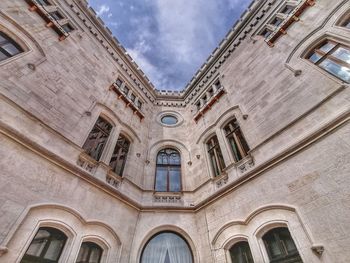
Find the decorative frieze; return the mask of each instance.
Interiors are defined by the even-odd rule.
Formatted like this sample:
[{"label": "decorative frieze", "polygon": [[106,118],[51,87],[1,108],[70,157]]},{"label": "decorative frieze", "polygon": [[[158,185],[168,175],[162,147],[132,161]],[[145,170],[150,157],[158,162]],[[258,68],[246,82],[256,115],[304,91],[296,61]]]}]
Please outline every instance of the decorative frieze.
[{"label": "decorative frieze", "polygon": [[89,156],[85,153],[81,153],[77,161],[77,165],[81,167],[85,170],[91,173],[94,173],[96,170],[97,166],[97,162],[94,160]]},{"label": "decorative frieze", "polygon": [[113,174],[110,172],[108,172],[106,176],[106,182],[110,185],[117,189],[120,187],[122,180],[122,178],[118,176],[113,173]]},{"label": "decorative frieze", "polygon": [[157,203],[181,203],[182,199],[181,195],[165,193],[155,193],[153,196],[153,201]]},{"label": "decorative frieze", "polygon": [[248,155],[248,156],[244,158],[238,166],[238,170],[242,173],[244,173],[250,170],[254,167],[254,162],[251,156]]}]

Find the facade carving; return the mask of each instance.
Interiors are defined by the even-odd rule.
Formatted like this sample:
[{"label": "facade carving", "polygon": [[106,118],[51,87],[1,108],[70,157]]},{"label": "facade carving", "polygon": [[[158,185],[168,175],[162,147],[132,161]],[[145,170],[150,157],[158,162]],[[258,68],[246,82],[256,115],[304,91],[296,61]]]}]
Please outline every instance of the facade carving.
[{"label": "facade carving", "polygon": [[161,262],[182,263],[210,263],[261,262],[312,262],[346,263],[350,257],[350,215],[348,194],[350,166],[350,93],[350,2],[346,0],[255,0],[183,90],[178,92],[157,90],[85,0],[2,0],[0,6],[0,262],[58,262],[141,262],[150,262],[156,248]]}]

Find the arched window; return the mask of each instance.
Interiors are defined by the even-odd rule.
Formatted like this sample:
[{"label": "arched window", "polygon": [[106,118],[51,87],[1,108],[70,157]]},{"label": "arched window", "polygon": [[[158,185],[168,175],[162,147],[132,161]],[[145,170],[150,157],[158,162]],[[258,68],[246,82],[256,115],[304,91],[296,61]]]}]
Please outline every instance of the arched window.
[{"label": "arched window", "polygon": [[227,139],[230,145],[231,150],[233,155],[236,162],[240,160],[246,156],[249,150],[248,144],[247,143],[243,135],[239,125],[236,119],[234,119],[228,123],[224,128],[224,131]]},{"label": "arched window", "polygon": [[47,227],[43,227],[39,229],[31,243],[21,261],[21,263],[56,263],[58,262],[63,249],[67,239],[67,236],[61,231],[54,228]]},{"label": "arched window", "polygon": [[212,169],[215,176],[219,176],[222,172],[225,167],[225,165],[223,157],[218,140],[216,135],[214,135],[208,140],[207,145],[208,153]]},{"label": "arched window", "polygon": [[244,241],[242,241],[233,245],[229,250],[232,263],[254,263],[253,259],[248,242]]},{"label": "arched window", "polygon": [[103,118],[99,117],[88,137],[85,143],[84,144],[83,148],[87,154],[91,156],[94,159],[98,161],[100,158],[102,154],[104,148],[106,144],[112,129],[112,125],[105,120]]},{"label": "arched window", "polygon": [[112,169],[117,175],[122,176],[124,169],[130,144],[129,140],[124,136],[120,135],[117,141],[110,163],[110,165]]},{"label": "arched window", "polygon": [[159,234],[158,234],[151,238],[143,249],[140,263],[155,263],[153,262],[162,263],[193,263],[193,258],[191,250],[189,246],[185,240],[177,234],[170,232],[164,232]]},{"label": "arched window", "polygon": [[98,245],[92,242],[83,242],[81,246],[76,263],[100,263],[101,258],[103,251],[103,249]]},{"label": "arched window", "polygon": [[155,190],[162,192],[181,192],[181,160],[180,153],[174,149],[168,148],[160,151],[157,156],[156,171]]},{"label": "arched window", "polygon": [[270,262],[277,263],[293,262],[294,263],[302,263],[302,260],[300,256],[296,246],[287,227],[280,227],[271,230],[265,234],[262,238],[269,256]]},{"label": "arched window", "polygon": [[348,46],[344,45],[332,40],[326,40],[316,47],[307,57],[311,62],[333,75],[342,80],[350,84],[350,49]]},{"label": "arched window", "polygon": [[18,54],[23,52],[23,50],[17,43],[4,33],[2,32],[0,32],[0,61],[2,61],[6,59],[14,56]]}]

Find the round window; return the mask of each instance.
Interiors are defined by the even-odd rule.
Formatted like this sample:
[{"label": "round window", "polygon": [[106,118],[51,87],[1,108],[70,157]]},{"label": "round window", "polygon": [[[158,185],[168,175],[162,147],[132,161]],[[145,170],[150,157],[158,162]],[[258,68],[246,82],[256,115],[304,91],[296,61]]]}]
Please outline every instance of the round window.
[{"label": "round window", "polygon": [[166,125],[173,125],[177,124],[178,120],[175,116],[170,115],[166,115],[161,118],[161,122]]}]

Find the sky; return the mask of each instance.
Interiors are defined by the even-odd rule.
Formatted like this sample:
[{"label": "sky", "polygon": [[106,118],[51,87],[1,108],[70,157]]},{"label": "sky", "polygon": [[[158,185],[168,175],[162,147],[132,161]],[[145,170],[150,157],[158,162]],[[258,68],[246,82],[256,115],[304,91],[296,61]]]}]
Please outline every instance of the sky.
[{"label": "sky", "polygon": [[89,0],[89,4],[101,18],[154,85],[158,90],[183,90],[187,84],[228,32],[234,23],[248,6],[251,0]]}]

